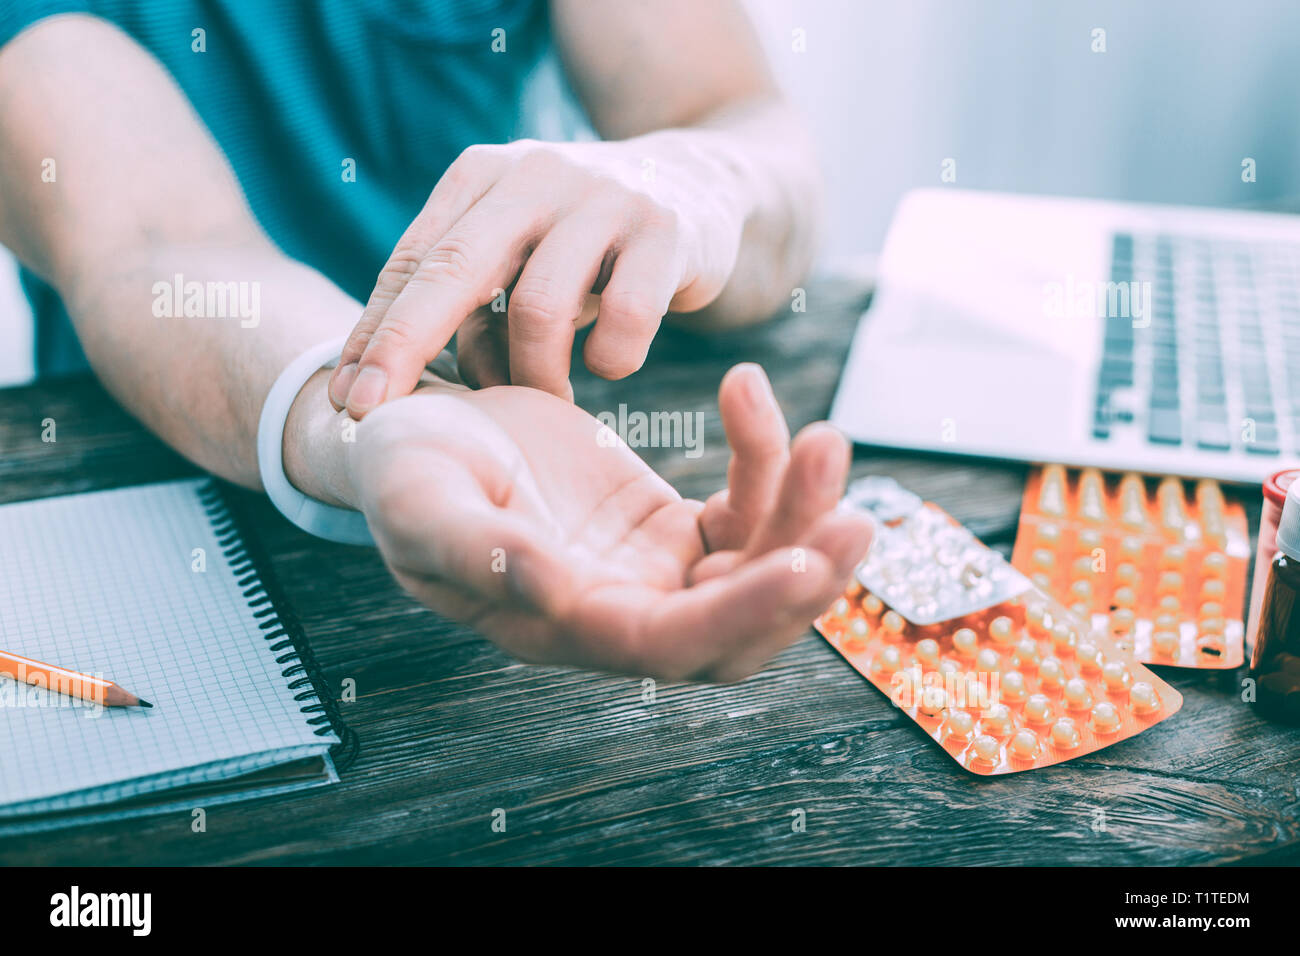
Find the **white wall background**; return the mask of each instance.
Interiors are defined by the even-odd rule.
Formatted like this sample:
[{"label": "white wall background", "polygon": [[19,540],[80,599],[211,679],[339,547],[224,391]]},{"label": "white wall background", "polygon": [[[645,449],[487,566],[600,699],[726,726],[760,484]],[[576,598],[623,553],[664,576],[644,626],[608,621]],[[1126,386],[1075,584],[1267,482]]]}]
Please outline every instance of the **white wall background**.
[{"label": "white wall background", "polygon": [[[1300,192],[1300,2],[1279,0],[746,0],[779,81],[813,124],[832,198],[825,251],[831,261],[878,249],[897,198],[911,186],[940,184],[940,162],[954,157],[960,187],[1197,204],[1238,205]],[[1258,182],[1241,183],[1241,159],[1257,159]],[[1106,29],[1106,53],[1091,52],[1092,29]],[[792,52],[792,30],[805,30],[807,53]]]},{"label": "white wall background", "polygon": [[[1243,205],[1300,193],[1300,3],[1290,0],[834,0],[746,0],[779,80],[813,125],[828,180],[831,201],[822,263],[832,269],[878,249],[898,197],[912,186],[938,184],[942,159],[957,160],[957,185],[964,187],[1200,204]],[[0,384],[30,377],[30,324],[14,286],[11,262],[0,261]],[[1242,184],[1240,163],[1248,155],[1258,162],[1258,182]],[[1107,52],[1093,54],[1091,30],[1105,28]],[[792,30],[804,30],[806,53],[792,51]],[[539,123],[539,133],[558,128]]]}]

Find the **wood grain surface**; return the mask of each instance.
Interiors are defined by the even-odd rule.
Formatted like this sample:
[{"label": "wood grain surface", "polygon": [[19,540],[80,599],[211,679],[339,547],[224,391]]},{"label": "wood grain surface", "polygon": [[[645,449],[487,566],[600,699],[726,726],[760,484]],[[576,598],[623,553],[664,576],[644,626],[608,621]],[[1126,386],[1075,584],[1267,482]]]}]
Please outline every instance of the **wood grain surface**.
[{"label": "wood grain surface", "polygon": [[[362,741],[361,755],[340,786],[209,809],[206,833],[192,834],[188,813],[0,841],[0,863],[261,864],[1187,864],[1300,860],[1300,730],[1265,723],[1240,697],[1239,676],[1161,671],[1186,696],[1183,711],[1147,732],[1080,759],[1030,773],[984,780],[963,771],[811,631],[757,676],[733,686],[660,685],[648,704],[640,680],[518,664],[472,633],[438,618],[400,593],[373,552],[318,542],[288,526],[265,502],[248,495],[260,537],[330,681],[355,680],[358,700],[340,706]],[[588,410],[701,411],[706,424],[703,454],[692,460],[680,449],[643,449],[643,454],[684,494],[703,497],[722,485],[728,458],[714,399],[721,374],[738,360],[762,362],[794,428],[825,416],[867,289],[844,280],[810,286],[808,308],[756,331],[705,337],[664,330],[643,372],[614,384],[577,372],[577,399]],[[194,470],[142,430],[89,379],[0,391],[0,502],[180,477]],[[854,474],[886,473],[943,507],[1009,555],[1025,470],[1024,466],[858,448]],[[24,754],[5,753],[0,770],[20,773]],[[42,420],[57,424],[57,442],[41,442]],[[491,827],[497,809],[505,810],[505,833]],[[1256,521],[1257,494],[1242,495]],[[799,809],[807,822],[802,833],[791,826]]]}]

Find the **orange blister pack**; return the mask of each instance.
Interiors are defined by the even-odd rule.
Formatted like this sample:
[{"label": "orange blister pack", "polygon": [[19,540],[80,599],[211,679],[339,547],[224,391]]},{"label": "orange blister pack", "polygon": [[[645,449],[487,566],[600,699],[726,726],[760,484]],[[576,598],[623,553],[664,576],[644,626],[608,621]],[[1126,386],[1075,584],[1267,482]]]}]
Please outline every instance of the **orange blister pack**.
[{"label": "orange blister pack", "polygon": [[1025,490],[1012,563],[1042,589],[1056,596],[1146,663],[1195,668],[1230,669],[1243,665],[1244,626],[1242,621],[1250,547],[1246,516],[1240,504],[1227,504],[1217,482],[1197,481],[1190,497],[1182,480],[1171,476],[1157,480],[1153,494],[1146,478],[1132,473],[1108,476],[1091,467],[1072,472],[1057,464],[1033,470]]},{"label": "orange blister pack", "polygon": [[1179,710],[1183,697],[1102,632],[1090,632],[1088,625],[1018,572],[942,510],[903,491],[889,479],[870,478],[850,487],[849,501],[874,512],[882,522],[870,555],[859,569],[857,581],[814,624],[821,634],[858,672],[885,694],[963,767],[979,775],[998,775],[1048,766],[1101,749],[1143,731]]}]

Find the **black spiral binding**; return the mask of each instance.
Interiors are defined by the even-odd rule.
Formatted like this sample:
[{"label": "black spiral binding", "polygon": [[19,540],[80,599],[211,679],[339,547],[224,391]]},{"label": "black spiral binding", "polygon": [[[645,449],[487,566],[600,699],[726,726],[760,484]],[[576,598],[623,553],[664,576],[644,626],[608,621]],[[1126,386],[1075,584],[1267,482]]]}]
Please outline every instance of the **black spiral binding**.
[{"label": "black spiral binding", "polygon": [[198,490],[201,504],[209,518],[223,554],[238,577],[238,583],[272,652],[277,654],[276,663],[283,666],[282,676],[290,679],[288,686],[317,736],[327,736],[332,730],[341,740],[329,749],[337,770],[342,771],[355,759],[359,749],[358,738],[342,719],[331,687],[321,672],[300,624],[274,577],[269,560],[233,497],[216,480],[210,479]]}]

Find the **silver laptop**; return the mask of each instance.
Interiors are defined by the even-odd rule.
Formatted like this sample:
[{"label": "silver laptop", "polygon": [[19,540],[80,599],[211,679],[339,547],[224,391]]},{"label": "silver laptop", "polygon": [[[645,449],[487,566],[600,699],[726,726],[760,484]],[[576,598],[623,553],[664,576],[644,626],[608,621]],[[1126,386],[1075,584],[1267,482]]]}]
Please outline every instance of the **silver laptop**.
[{"label": "silver laptop", "polygon": [[833,406],[831,420],[856,442],[900,448],[1253,482],[1300,461],[1300,216],[935,189],[906,194],[893,220],[880,259],[877,291],[858,328]]}]

